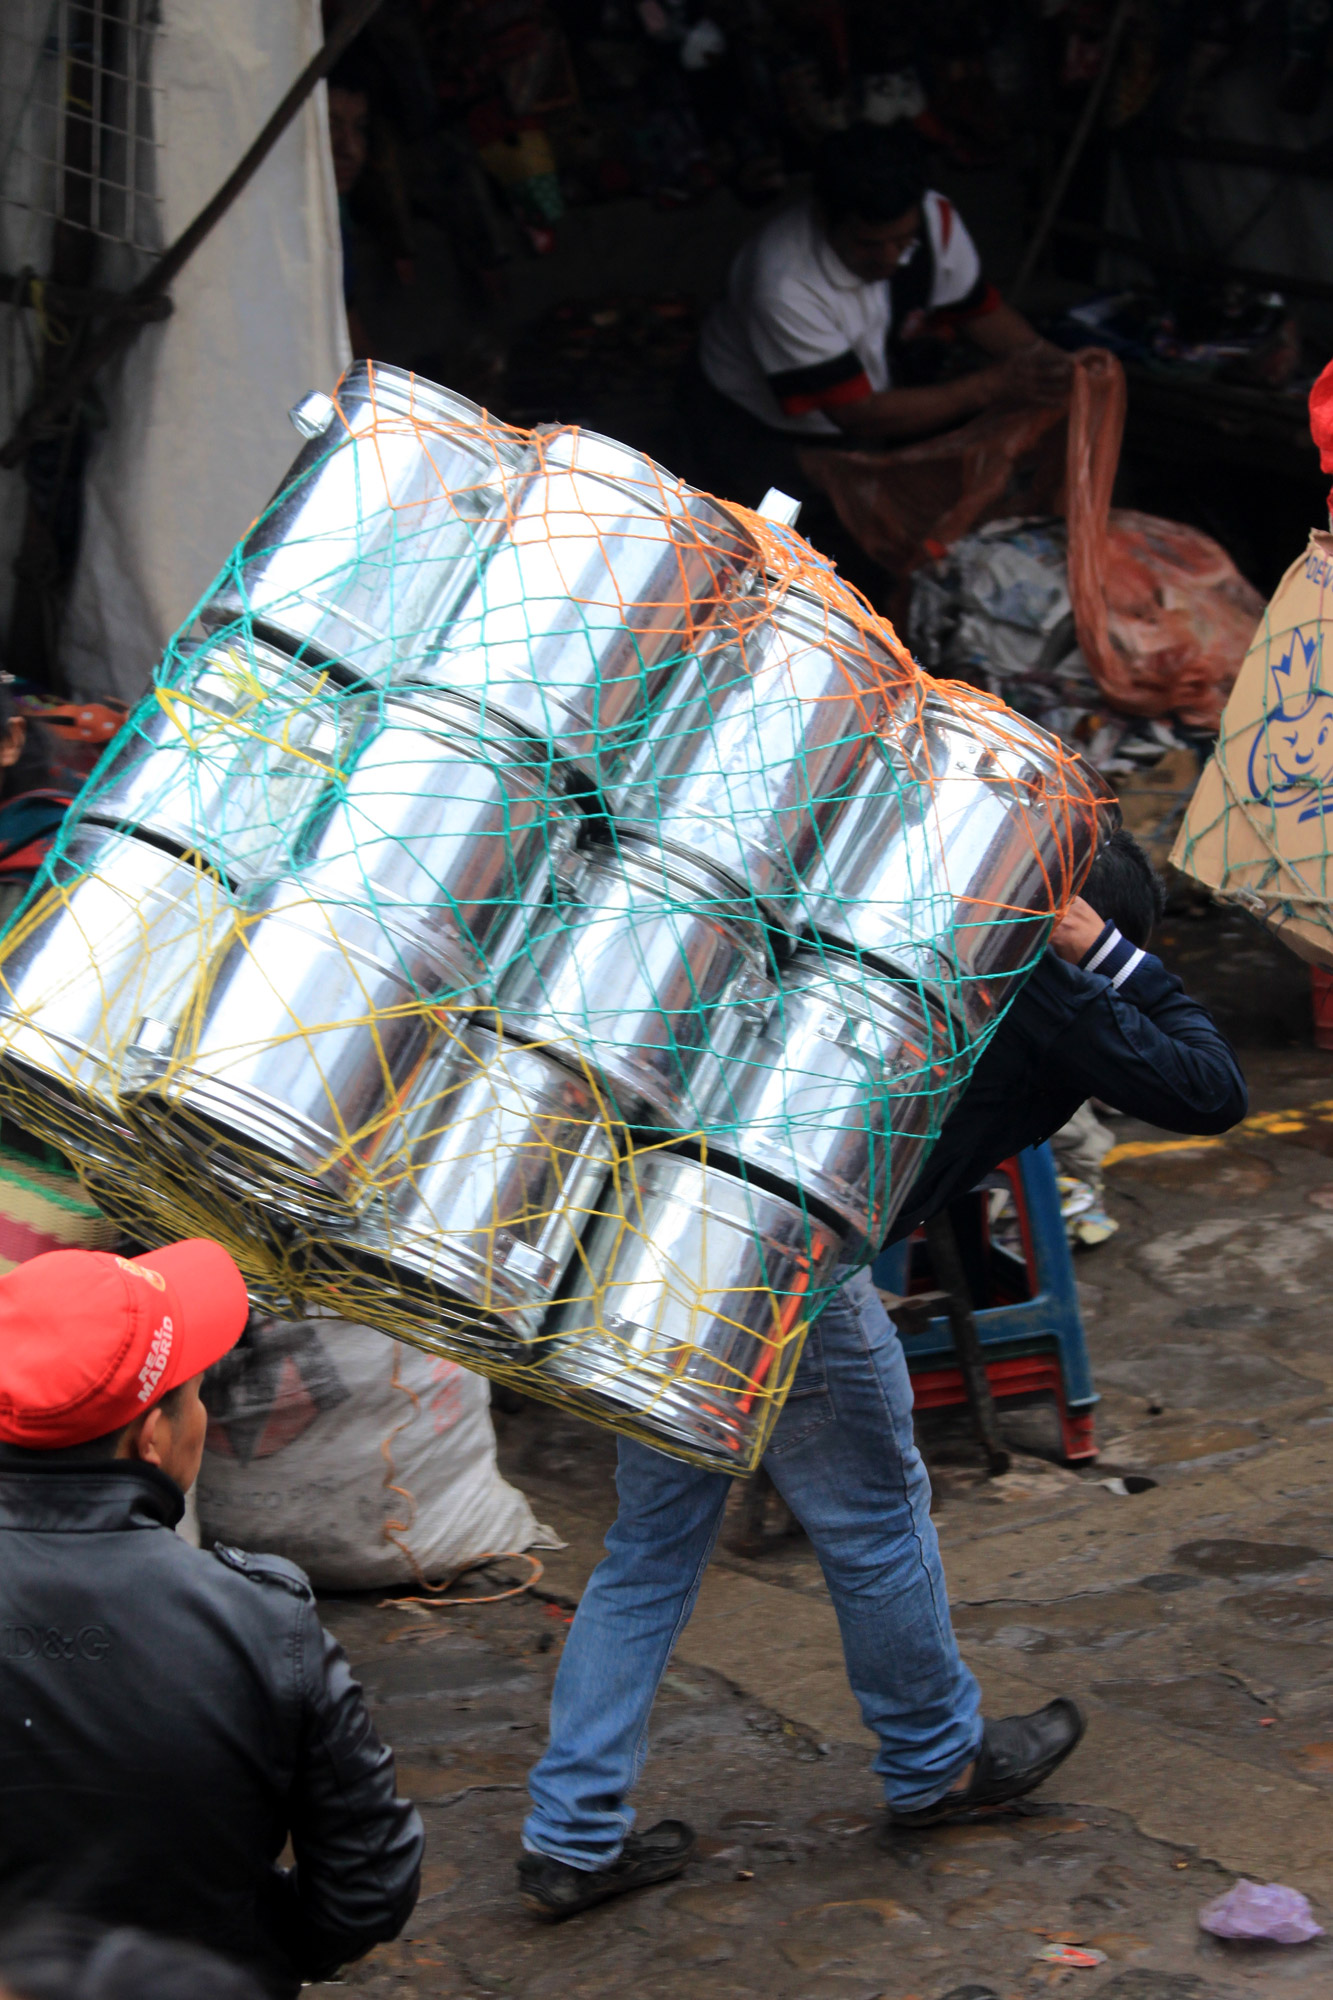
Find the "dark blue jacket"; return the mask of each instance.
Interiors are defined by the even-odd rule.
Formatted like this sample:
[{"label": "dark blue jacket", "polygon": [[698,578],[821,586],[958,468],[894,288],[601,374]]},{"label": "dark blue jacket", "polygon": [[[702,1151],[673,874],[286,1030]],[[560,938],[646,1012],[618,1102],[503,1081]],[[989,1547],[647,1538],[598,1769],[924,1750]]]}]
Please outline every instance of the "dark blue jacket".
[{"label": "dark blue jacket", "polygon": [[1006,1013],[910,1193],[889,1240],[897,1241],[1016,1152],[1052,1137],[1088,1097],[1163,1129],[1188,1134],[1220,1134],[1247,1114],[1247,1088],[1234,1053],[1207,1013],[1152,954],[1135,948],[1109,922],[1079,966],[1070,965],[1048,949]]}]

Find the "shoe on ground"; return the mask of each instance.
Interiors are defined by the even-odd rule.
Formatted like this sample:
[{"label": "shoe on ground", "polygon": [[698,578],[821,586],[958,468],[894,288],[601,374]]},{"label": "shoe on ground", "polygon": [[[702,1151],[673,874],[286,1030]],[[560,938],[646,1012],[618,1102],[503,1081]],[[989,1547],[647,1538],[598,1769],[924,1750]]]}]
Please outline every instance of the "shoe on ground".
[{"label": "shoe on ground", "polygon": [[1084,1735],[1085,1721],[1075,1702],[1064,1697],[1053,1700],[1032,1714],[984,1722],[983,1735],[969,1783],[961,1790],[950,1792],[920,1811],[889,1811],[889,1825],[896,1828],[928,1827],[985,1808],[996,1808],[1024,1796],[1039,1787],[1071,1753]]},{"label": "shoe on ground", "polygon": [[539,1853],[523,1853],[517,1866],[520,1897],[529,1910],[546,1921],[560,1921],[620,1894],[669,1879],[681,1873],[693,1856],[697,1838],[692,1828],[683,1822],[669,1819],[627,1839],[618,1859],[607,1868],[588,1871]]}]

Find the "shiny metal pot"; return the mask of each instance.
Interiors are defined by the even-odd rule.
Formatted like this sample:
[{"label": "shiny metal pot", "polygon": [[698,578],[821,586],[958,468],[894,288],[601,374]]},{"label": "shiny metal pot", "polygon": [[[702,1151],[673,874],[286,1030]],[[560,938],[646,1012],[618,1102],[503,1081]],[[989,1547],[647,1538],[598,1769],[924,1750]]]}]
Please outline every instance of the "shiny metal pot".
[{"label": "shiny metal pot", "polygon": [[709,1062],[695,1088],[710,1159],[721,1152],[765,1170],[834,1212],[853,1236],[879,1248],[968,1073],[963,1037],[945,1008],[925,992],[858,965],[852,959],[806,949],[795,953],[761,1027],[726,1059]]},{"label": "shiny metal pot", "polygon": [[493,717],[483,724],[475,705],[432,690],[406,690],[376,702],[335,803],[307,846],[306,877],[327,901],[370,913],[409,948],[444,954],[467,972],[467,982],[479,1004],[492,998],[491,968],[505,959],[549,885],[551,867],[574,847],[579,822],[546,749]]},{"label": "shiny metal pot", "polygon": [[363,1262],[381,1267],[429,1316],[433,1286],[491,1320],[494,1340],[520,1344],[535,1338],[576,1252],[579,1236],[606,1183],[613,1156],[611,1132],[593,1092],[582,1080],[536,1051],[499,1038],[487,1027],[469,1026],[447,1038],[416,1081],[398,1123],[387,1132],[377,1152],[385,1163],[374,1198],[353,1240]]},{"label": "shiny metal pot", "polygon": [[[276,884],[246,911],[242,933],[220,958],[160,1066],[161,1078],[137,1103],[138,1115],[151,1125],[173,1125],[178,1143],[193,1146],[228,1186],[254,1199],[272,1197],[287,1214],[338,1231],[354,1225],[354,1200],[367,1189],[367,1163],[439,1034],[420,999],[450,985],[449,962],[422,950],[413,955],[365,913],[324,903],[303,878]],[[467,968],[455,968],[454,979],[465,986]]]},{"label": "shiny metal pot", "polygon": [[754,1006],[771,995],[763,930],[717,877],[645,842],[624,839],[617,848],[595,847],[559,873],[551,898],[500,982],[496,1005],[508,1030],[579,1069],[585,1065],[609,1087],[617,1116],[636,1123],[646,1106],[672,1129],[690,1129],[698,1123],[691,1080],[709,1048],[726,1054],[754,1019]]},{"label": "shiny metal pot", "polygon": [[788,592],[765,616],[761,599],[742,600],[724,631],[699,650],[655,717],[650,733],[629,760],[624,780],[607,791],[606,807],[620,826],[715,867],[758,898],[774,921],[800,928],[800,882],[819,857],[861,768],[871,755],[871,734],[889,721],[889,692],[910,687],[913,671],[853,623],[813,599]]},{"label": "shiny metal pot", "polygon": [[1081,883],[1095,853],[1098,808],[1107,790],[1096,774],[1043,730],[1010,711],[968,699],[956,691],[900,706],[809,879],[805,905],[808,924],[826,939],[937,986],[973,1032],[984,1028],[1041,955],[1056,912]]},{"label": "shiny metal pot", "polygon": [[311,660],[340,663],[357,676],[381,685],[404,671],[419,652],[432,650],[505,522],[504,489],[523,457],[523,444],[476,405],[405,370],[358,360],[343,377],[325,427],[308,439],[271,506],[254,527],[203,616],[213,627],[248,616],[260,634]]},{"label": "shiny metal pot", "polygon": [[546,1389],[559,1389],[647,1435],[654,1442],[734,1473],[752,1469],[766,1444],[796,1363],[810,1305],[828,1282],[841,1250],[836,1233],[785,1200],[688,1158],[664,1152],[640,1156],[614,1177],[620,1193],[586,1229],[580,1255],[580,1280],[547,1318],[537,1376]]},{"label": "shiny metal pot", "polygon": [[511,484],[506,531],[459,606],[437,658],[413,660],[405,677],[471,693],[485,708],[548,741],[594,783],[613,782],[653,705],[755,560],[751,537],[722,509],[637,454],[587,432],[564,431],[538,441],[521,478]]},{"label": "shiny metal pot", "polygon": [[239,639],[209,644],[191,659],[178,686],[155,689],[136,709],[129,734],[98,768],[78,804],[82,820],[116,824],[150,834],[180,850],[197,852],[235,884],[249,885],[295,866],[302,830],[363,720],[367,698],[350,695],[321,671],[305,669],[271,646]]},{"label": "shiny metal pot", "polygon": [[[38,1125],[59,1144],[61,1134],[96,1158],[115,1162],[138,1151],[122,1113],[122,1098],[136,1083],[137,1028],[145,1015],[175,1025],[187,1007],[202,969],[238,920],[234,896],[219,878],[126,833],[88,826],[75,829],[54,868],[54,892],[18,921],[0,949],[0,1077],[20,1124]],[[46,1111],[24,1109],[27,1095]]]}]

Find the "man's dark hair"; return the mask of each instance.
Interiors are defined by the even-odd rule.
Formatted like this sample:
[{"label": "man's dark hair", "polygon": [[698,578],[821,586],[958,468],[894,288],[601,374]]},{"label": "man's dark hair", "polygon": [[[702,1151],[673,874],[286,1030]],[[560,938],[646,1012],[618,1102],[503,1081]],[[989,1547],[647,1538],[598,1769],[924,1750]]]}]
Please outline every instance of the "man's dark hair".
[{"label": "man's dark hair", "polygon": [[904,124],[887,127],[858,123],[825,139],[814,168],[814,190],[828,223],[836,224],[850,215],[874,224],[897,221],[922,202],[927,187],[926,150],[916,130]]},{"label": "man's dark hair", "polygon": [[1120,827],[1102,838],[1081,893],[1084,900],[1104,919],[1114,923],[1121,934],[1137,947],[1146,947],[1152,932],[1165,910],[1165,890],[1145,851],[1127,829]]},{"label": "man's dark hair", "polygon": [[51,1912],[27,1916],[0,1935],[0,1986],[19,2000],[264,2000],[258,1985],[247,1971],[194,1944],[159,1938],[129,1927],[110,1928],[85,1918]]},{"label": "man's dark hair", "polygon": [[[117,1448],[127,1426],[121,1426],[112,1431],[78,1444],[47,1449],[37,1446],[7,1444],[0,1448],[0,1457],[11,1463],[29,1459],[60,1463],[102,1463],[114,1459]],[[150,1408],[162,1407],[173,1417],[178,1410],[186,1384],[181,1383],[157,1398]]]}]

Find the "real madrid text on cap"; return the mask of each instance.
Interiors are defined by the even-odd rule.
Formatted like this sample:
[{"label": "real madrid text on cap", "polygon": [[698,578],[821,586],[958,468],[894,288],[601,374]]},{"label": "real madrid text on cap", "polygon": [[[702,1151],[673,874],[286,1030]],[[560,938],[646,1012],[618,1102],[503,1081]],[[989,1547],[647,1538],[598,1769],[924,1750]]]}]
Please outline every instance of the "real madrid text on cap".
[{"label": "real madrid text on cap", "polygon": [[121,1428],[172,1389],[213,1364],[237,1342],[250,1310],[245,1284],[233,1259],[217,1242],[192,1238],[130,1260],[107,1252],[60,1250],[34,1258],[0,1277],[0,1441],[49,1450],[78,1444]]}]

